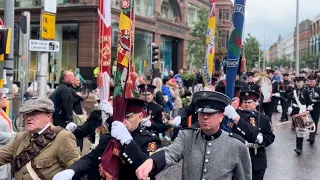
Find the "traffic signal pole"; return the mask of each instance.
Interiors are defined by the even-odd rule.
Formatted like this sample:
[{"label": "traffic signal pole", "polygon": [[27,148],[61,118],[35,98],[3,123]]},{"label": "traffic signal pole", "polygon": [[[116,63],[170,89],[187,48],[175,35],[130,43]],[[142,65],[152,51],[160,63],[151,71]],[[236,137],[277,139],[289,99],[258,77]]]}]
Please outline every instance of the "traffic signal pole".
[{"label": "traffic signal pole", "polygon": [[12,92],[13,76],[13,54],[14,32],[14,20],[15,14],[14,5],[14,1],[12,0],[7,0],[5,1],[4,18],[4,23],[6,28],[10,28],[11,29],[10,52],[9,54],[5,54],[4,61],[4,70],[6,73],[6,84],[5,86],[9,104],[8,105],[9,111],[8,115],[12,120],[12,100],[13,96]]}]

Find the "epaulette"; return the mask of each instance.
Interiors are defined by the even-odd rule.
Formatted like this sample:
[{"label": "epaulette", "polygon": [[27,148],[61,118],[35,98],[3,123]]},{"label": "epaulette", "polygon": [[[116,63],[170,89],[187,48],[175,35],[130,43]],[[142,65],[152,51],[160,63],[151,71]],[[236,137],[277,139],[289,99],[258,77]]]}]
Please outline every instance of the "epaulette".
[{"label": "epaulette", "polygon": [[245,144],[245,139],[238,134],[234,133],[229,133],[229,136],[235,138],[239,140]]}]

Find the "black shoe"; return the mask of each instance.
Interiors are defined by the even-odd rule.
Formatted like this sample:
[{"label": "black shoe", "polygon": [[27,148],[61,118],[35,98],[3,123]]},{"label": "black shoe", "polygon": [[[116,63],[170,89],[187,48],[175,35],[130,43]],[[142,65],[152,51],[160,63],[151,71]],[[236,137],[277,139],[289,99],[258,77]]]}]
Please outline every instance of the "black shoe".
[{"label": "black shoe", "polygon": [[302,151],[301,149],[297,149],[293,150],[298,154],[296,155],[300,155]]}]

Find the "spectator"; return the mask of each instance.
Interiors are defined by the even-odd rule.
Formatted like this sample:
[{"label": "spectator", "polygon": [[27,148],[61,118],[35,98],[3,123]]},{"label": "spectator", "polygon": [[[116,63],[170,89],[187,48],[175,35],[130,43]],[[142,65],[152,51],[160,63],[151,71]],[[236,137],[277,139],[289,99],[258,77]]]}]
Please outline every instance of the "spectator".
[{"label": "spectator", "polygon": [[[0,149],[1,149],[14,137],[15,133],[14,133],[11,119],[7,116],[3,109],[3,108],[7,107],[8,103],[6,93],[0,91]],[[11,171],[10,164],[7,164],[0,167],[0,179],[3,180],[11,180]]]},{"label": "spectator", "polygon": [[172,79],[174,76],[174,71],[172,70],[170,70],[169,75]]},{"label": "spectator", "polygon": [[[31,99],[30,98],[38,96],[38,83],[36,80],[32,82],[28,88],[25,94],[24,93],[24,98],[27,100]],[[47,94],[51,93],[52,90],[51,89],[47,84],[46,88],[46,92]]]},{"label": "spectator", "polygon": [[172,78],[169,85],[170,85],[170,92],[172,95],[174,102],[173,110],[172,113],[171,117],[175,118],[178,114],[179,109],[182,108],[182,101],[181,96],[184,94],[183,89],[180,89],[178,84],[178,80],[173,78]]},{"label": "spectator", "polygon": [[183,75],[184,70],[182,69],[180,69],[178,74],[177,74],[173,77],[178,80],[178,85],[181,85],[183,87],[182,75]]},{"label": "spectator", "polygon": [[70,89],[74,81],[74,74],[70,71],[63,71],[61,74],[59,81],[59,85],[55,91],[51,94],[50,99],[54,102],[55,110],[53,114],[53,124],[56,126],[60,126],[65,128],[68,123],[72,122],[73,110],[73,94]]},{"label": "spectator", "polygon": [[162,92],[162,85],[163,87],[162,80],[160,78],[156,78],[154,79],[152,84],[155,86],[156,86],[155,93],[154,91],[155,97],[155,101],[164,108],[166,103],[166,101],[164,99]]},{"label": "spectator", "polygon": [[77,69],[76,67],[75,76],[79,77],[80,81],[82,82],[80,83],[86,83],[86,80],[84,79],[80,73],[80,69],[78,67]]},{"label": "spectator", "polygon": [[167,76],[163,78],[163,82],[162,91],[164,98],[166,102],[166,103],[164,107],[165,112],[170,113],[170,112],[173,108],[173,98],[170,92],[169,83],[171,82],[169,82],[171,78],[170,76]]}]

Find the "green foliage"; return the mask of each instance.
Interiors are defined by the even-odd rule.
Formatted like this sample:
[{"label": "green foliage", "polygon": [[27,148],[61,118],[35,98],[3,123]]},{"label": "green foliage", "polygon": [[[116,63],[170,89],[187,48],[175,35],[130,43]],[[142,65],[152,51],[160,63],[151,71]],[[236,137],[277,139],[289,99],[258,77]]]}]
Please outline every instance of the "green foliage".
[{"label": "green foliage", "polygon": [[275,67],[287,67],[289,68],[290,66],[294,66],[295,64],[294,60],[292,60],[284,57],[280,59],[276,59],[274,62],[269,62],[268,61],[267,66],[272,68],[275,69],[277,68]]},{"label": "green foliage", "polygon": [[[207,46],[206,45],[206,41],[208,25],[209,11],[205,10],[206,9],[201,9],[199,12],[198,22],[194,23],[194,26],[192,30],[191,35],[194,37],[188,41],[189,44],[187,52],[190,56],[194,58],[193,62],[189,60],[188,64],[191,64],[197,68],[202,68],[203,65],[205,61],[206,51]],[[221,50],[218,47],[220,39],[218,33],[219,32],[218,28],[216,28],[215,41],[215,51],[218,52]]]},{"label": "green foliage", "polygon": [[320,55],[313,54],[309,52],[309,53],[304,54],[300,59],[300,68],[310,68],[312,69],[317,68],[317,60],[319,56]]},{"label": "green foliage", "polygon": [[183,107],[188,106],[190,102],[190,96],[186,96],[188,97],[182,98],[182,103]]},{"label": "green foliage", "polygon": [[182,75],[182,80],[186,81],[193,80],[195,79],[195,75],[194,74],[190,74],[186,73]]},{"label": "green foliage", "polygon": [[[259,55],[260,45],[256,37],[251,36],[250,32],[245,40],[244,45],[244,52],[246,59],[247,69],[250,70],[255,67],[255,64],[257,64],[259,60]],[[263,55],[262,51],[261,53],[260,51],[260,57],[264,56]]]}]

